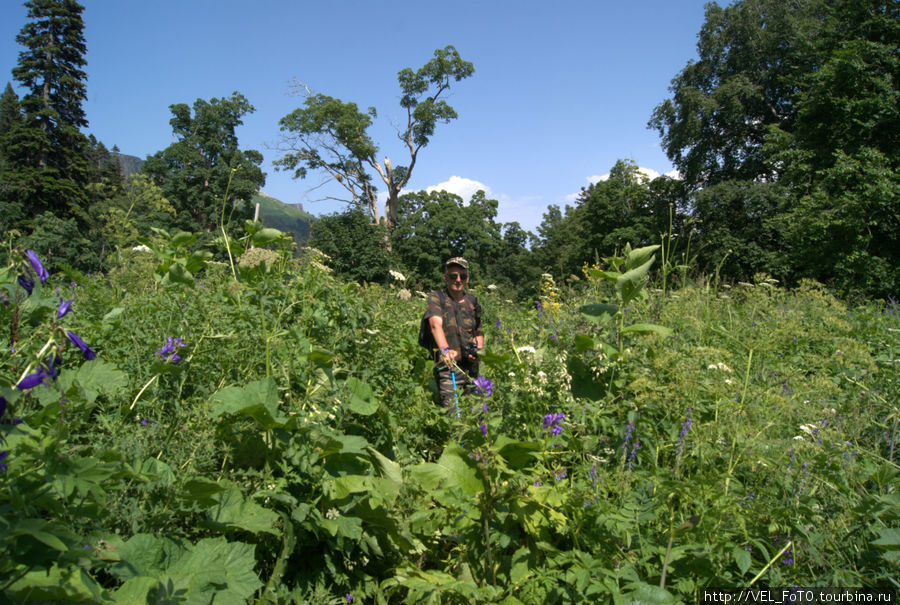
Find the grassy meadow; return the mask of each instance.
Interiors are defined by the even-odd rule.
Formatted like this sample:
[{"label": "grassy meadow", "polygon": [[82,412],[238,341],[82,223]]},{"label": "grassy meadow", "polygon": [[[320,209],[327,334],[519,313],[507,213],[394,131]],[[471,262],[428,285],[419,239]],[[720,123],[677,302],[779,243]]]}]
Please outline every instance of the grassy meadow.
[{"label": "grassy meadow", "polygon": [[415,340],[425,300],[398,276],[382,285],[346,283],[332,276],[326,258],[310,249],[297,261],[284,249],[232,249],[233,261],[213,264],[177,236],[149,241],[148,251],[128,251],[105,276],[55,271],[44,280],[31,258],[14,250],[0,275],[3,408],[0,451],[0,592],[6,602],[165,603],[694,603],[708,587],[897,586],[900,568],[900,494],[898,487],[900,315],[896,301],[843,302],[812,281],[789,290],[761,274],[754,282],[726,285],[700,277],[661,281],[656,249],[629,250],[561,285],[545,275],[539,299],[517,301],[473,275],[472,288],[484,308],[485,350],[480,371],[492,386],[459,399],[459,417],[445,415],[436,403],[430,361]]}]

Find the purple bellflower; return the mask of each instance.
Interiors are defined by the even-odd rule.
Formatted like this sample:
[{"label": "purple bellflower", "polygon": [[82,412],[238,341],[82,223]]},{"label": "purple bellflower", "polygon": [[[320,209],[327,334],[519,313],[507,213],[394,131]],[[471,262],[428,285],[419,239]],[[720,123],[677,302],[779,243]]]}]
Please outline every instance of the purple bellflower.
[{"label": "purple bellflower", "polygon": [[564,430],[560,423],[565,419],[565,415],[561,413],[557,413],[555,414],[548,414],[544,416],[543,427],[545,430],[549,430],[552,435],[560,435]]},{"label": "purple bellflower", "polygon": [[19,285],[31,295],[34,285],[34,281],[27,277],[23,276],[19,276],[17,279]]},{"label": "purple bellflower", "polygon": [[475,389],[475,394],[485,397],[490,397],[493,392],[493,382],[482,375],[479,375],[473,382]]},{"label": "purple bellflower", "polygon": [[68,338],[74,345],[80,349],[85,360],[89,361],[96,358],[96,353],[74,332],[67,330],[66,334]]},{"label": "purple bellflower", "polygon": [[157,350],[155,354],[160,357],[165,361],[171,363],[178,363],[181,359],[177,352],[178,349],[187,346],[180,337],[173,340],[171,336],[167,338],[167,344]]},{"label": "purple bellflower", "polygon": [[76,301],[72,300],[63,300],[61,297],[59,300],[59,307],[56,311],[56,319],[61,319],[66,316],[66,315],[72,307],[72,303]]},{"label": "purple bellflower", "polygon": [[52,377],[45,371],[44,367],[38,367],[37,371],[24,377],[24,378],[17,383],[16,387],[20,390],[30,389],[38,386],[44,383],[47,379]]},{"label": "purple bellflower", "polygon": [[49,277],[49,272],[45,269],[36,253],[31,250],[26,250],[26,255],[28,258],[33,269],[39,278],[41,283],[45,283]]}]

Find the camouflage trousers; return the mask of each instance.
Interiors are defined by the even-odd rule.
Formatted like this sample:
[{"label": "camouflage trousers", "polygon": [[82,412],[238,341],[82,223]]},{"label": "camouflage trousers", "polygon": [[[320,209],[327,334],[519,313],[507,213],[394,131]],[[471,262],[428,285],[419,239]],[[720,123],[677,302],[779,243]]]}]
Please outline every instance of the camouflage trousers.
[{"label": "camouflage trousers", "polygon": [[[451,374],[451,370],[442,364],[436,365],[433,371],[434,378],[438,388],[441,404],[449,414],[456,415],[456,394],[463,395],[471,395],[474,391],[474,385],[472,381],[478,374],[478,362],[468,364],[464,363],[457,364],[463,371],[455,370],[455,376]],[[455,377],[456,393],[454,393],[453,381]]]}]

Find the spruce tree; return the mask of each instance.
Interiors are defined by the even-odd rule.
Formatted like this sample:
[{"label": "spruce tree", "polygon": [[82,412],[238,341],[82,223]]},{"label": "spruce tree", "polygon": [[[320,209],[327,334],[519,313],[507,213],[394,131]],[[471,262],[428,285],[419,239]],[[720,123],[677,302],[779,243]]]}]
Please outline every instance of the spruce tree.
[{"label": "spruce tree", "polygon": [[30,219],[48,210],[59,218],[65,218],[83,212],[84,188],[90,177],[87,154],[87,140],[80,129],[88,125],[81,103],[86,99],[86,89],[84,24],[81,15],[83,7],[74,0],[30,0],[25,3],[30,21],[23,27],[16,39],[24,48],[11,75],[26,90],[20,102],[24,117],[24,125],[21,133],[8,143],[7,157],[17,176],[11,186],[1,195],[5,198],[13,197],[24,206]]}]

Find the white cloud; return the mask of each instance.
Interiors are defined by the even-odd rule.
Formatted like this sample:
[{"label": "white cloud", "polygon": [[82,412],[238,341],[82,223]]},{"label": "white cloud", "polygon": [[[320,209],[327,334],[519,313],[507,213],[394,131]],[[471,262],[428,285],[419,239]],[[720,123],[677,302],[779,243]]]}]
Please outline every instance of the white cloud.
[{"label": "white cloud", "polygon": [[[638,172],[649,180],[652,180],[660,176],[659,172],[650,168],[642,167],[638,167]],[[595,184],[599,182],[608,180],[610,173],[606,173],[602,175],[592,175],[585,178],[588,184]],[[571,193],[563,197],[563,202],[569,204],[574,203],[578,198],[580,191],[575,193]],[[675,179],[681,179],[681,176],[677,169],[675,169],[664,174],[664,176]]]},{"label": "white cloud", "polygon": [[448,180],[438,184],[426,188],[426,192],[441,191],[445,191],[457,195],[467,202],[478,190],[483,190],[489,197],[492,193],[490,187],[478,181],[454,175]]}]

